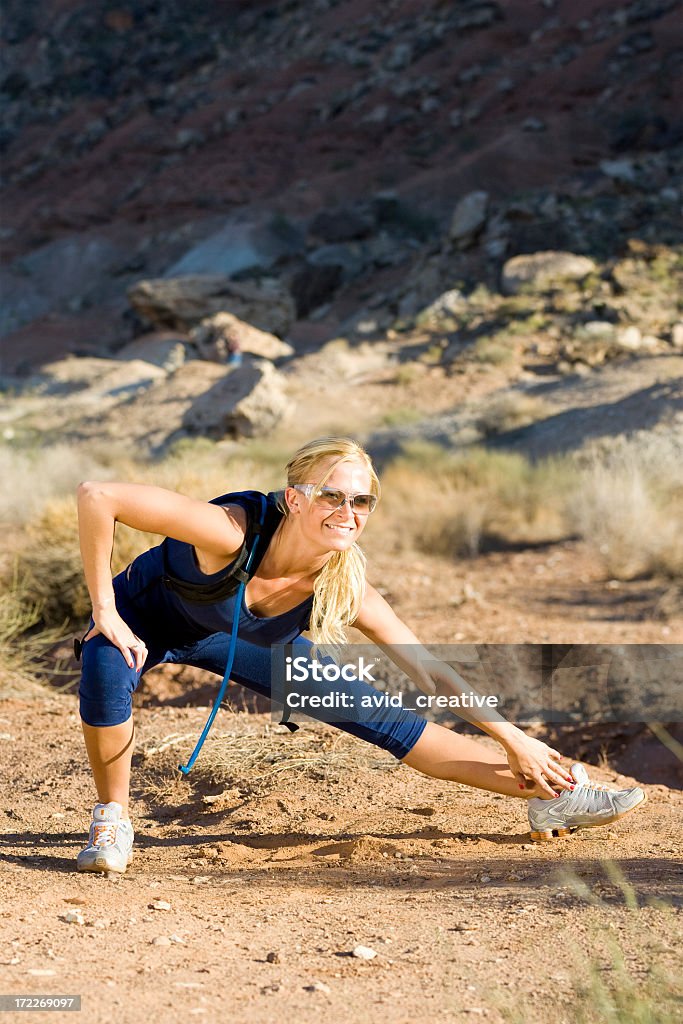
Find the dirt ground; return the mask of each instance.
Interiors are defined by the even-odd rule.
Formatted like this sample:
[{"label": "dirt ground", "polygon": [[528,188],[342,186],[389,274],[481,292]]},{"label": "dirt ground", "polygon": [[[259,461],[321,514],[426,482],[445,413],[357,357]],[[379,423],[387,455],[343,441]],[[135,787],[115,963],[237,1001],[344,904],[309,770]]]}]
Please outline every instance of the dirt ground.
[{"label": "dirt ground", "polygon": [[[654,741],[632,736],[629,761],[657,782],[644,782],[649,802],[623,821],[550,844],[530,845],[524,803],[422,777],[380,752],[313,722],[291,736],[262,712],[222,711],[202,755],[188,780],[176,771],[202,727],[215,683],[212,677],[163,668],[150,675],[138,706],[132,813],[136,834],[135,859],[124,877],[79,876],[74,869],[94,795],[85,761],[74,693],[64,692],[4,700],[0,705],[0,748],[3,785],[0,935],[1,993],[81,995],[89,1021],[184,1021],[190,1016],[263,1024],[286,1019],[305,1024],[324,1018],[350,1022],[505,1021],[674,1020],[683,1018],[683,994],[675,983],[683,906],[680,825],[683,798],[674,756]],[[491,554],[447,571],[427,558],[407,563],[401,576],[378,562],[371,567],[372,580],[391,579],[391,599],[398,611],[425,641],[516,641],[681,643],[683,617],[664,613],[667,588],[652,581],[610,585],[582,546],[572,542],[534,551]],[[632,782],[608,756],[592,772],[599,781],[625,786]],[[351,954],[361,944],[377,954],[367,961]],[[622,1007],[612,1016],[610,990]],[[640,1006],[649,1016],[628,1016]]]}]

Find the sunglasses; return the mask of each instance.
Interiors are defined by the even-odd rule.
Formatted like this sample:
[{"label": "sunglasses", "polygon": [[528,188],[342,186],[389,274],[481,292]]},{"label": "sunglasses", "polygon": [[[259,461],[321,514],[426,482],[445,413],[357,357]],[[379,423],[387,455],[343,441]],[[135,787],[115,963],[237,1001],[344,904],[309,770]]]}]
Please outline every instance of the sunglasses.
[{"label": "sunglasses", "polygon": [[313,502],[316,506],[334,511],[340,509],[346,502],[357,515],[368,515],[375,509],[377,502],[377,496],[373,494],[347,494],[341,490],[326,487],[318,488],[316,484],[295,485],[294,488],[309,498],[313,495]]}]

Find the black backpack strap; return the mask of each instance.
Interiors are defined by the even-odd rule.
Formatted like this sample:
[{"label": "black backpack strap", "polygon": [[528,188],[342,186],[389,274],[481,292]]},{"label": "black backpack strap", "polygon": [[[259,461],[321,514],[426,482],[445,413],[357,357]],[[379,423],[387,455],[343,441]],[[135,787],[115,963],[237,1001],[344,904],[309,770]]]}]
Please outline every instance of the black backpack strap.
[{"label": "black backpack strap", "polygon": [[[255,566],[248,571],[243,568],[259,543],[265,522],[265,500],[248,498],[242,505],[245,509],[247,520],[244,541],[234,560],[220,579],[210,582],[193,583],[174,576],[168,568],[167,549],[163,546],[164,573],[162,577],[163,585],[188,602],[199,604],[215,604],[233,595],[241,583],[247,583],[255,571]],[[224,496],[227,504],[231,495]]]}]

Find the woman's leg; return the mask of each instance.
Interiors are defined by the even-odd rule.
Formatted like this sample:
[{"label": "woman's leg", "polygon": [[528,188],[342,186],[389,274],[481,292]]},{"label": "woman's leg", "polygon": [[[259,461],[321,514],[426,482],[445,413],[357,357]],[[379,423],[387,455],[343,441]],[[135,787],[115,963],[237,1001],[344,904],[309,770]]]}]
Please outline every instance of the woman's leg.
[{"label": "woman's leg", "polygon": [[[471,738],[427,721],[408,709],[390,707],[383,703],[378,706],[363,707],[363,698],[385,697],[384,693],[367,683],[356,680],[337,683],[316,680],[296,684],[297,701],[308,695],[320,697],[343,690],[353,698],[355,713],[308,710],[307,716],[321,720],[386,750],[412,768],[433,777],[456,782],[515,797],[535,796],[535,791],[520,791],[518,782],[510,770],[502,751],[493,750]],[[269,649],[238,641],[232,679],[260,693],[271,697],[272,659]],[[217,672],[224,668],[229,639],[225,634],[215,634],[187,653],[188,663]],[[292,657],[310,657],[312,644],[299,637],[291,646]],[[330,663],[332,659],[320,658],[321,663]]]},{"label": "woman's leg", "polygon": [[86,748],[94,780],[99,803],[117,802],[122,808],[121,816],[125,819],[129,817],[128,805],[132,756],[134,747],[134,727],[132,715],[127,721],[119,725],[100,727],[88,725],[82,718],[82,726]]},{"label": "woman's leg", "polygon": [[513,775],[501,750],[490,749],[471,737],[457,733],[432,722],[428,722],[422,734],[409,752],[401,760],[410,767],[428,776],[459,783],[514,797],[529,797],[537,795],[536,790],[521,791],[518,782]]},{"label": "woman's leg", "polygon": [[[122,818],[128,818],[129,787],[134,741],[134,729],[132,713],[132,695],[138,684],[142,673],[129,668],[121,652],[102,635],[98,634],[87,641],[82,648],[82,674],[79,690],[81,719],[85,743],[99,802],[106,803],[114,801],[122,806]],[[144,670],[161,660],[150,651]]]}]

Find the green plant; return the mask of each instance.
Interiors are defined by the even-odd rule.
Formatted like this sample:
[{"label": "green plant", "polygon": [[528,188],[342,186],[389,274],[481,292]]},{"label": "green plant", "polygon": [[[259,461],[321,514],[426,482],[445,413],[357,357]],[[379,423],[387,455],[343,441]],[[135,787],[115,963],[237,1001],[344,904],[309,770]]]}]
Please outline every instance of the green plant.
[{"label": "green plant", "polygon": [[485,335],[479,337],[475,343],[472,352],[472,357],[476,362],[500,366],[508,364],[514,360],[514,354],[509,345],[505,345],[491,336]]}]

